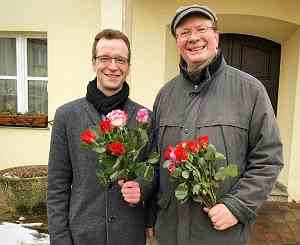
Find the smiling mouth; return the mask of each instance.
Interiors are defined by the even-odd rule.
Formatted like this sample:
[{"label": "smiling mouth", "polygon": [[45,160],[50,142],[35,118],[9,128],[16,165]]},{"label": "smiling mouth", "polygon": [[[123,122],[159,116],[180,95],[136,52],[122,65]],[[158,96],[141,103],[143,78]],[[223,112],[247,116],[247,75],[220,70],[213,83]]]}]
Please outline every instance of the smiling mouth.
[{"label": "smiling mouth", "polygon": [[106,74],[104,75],[110,78],[115,79],[120,77],[120,75],[110,74]]},{"label": "smiling mouth", "polygon": [[191,52],[198,52],[202,51],[206,49],[206,45],[203,46],[195,48],[193,48],[187,49]]}]

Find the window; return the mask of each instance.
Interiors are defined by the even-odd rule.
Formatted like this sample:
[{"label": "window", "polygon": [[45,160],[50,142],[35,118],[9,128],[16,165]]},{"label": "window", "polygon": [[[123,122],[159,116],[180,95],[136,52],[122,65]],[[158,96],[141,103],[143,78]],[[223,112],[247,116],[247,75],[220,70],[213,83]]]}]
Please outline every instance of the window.
[{"label": "window", "polygon": [[6,37],[0,36],[0,112],[23,113],[39,113],[48,114],[48,103],[47,84],[48,80],[47,59],[47,39],[41,38],[20,36],[14,37]]}]

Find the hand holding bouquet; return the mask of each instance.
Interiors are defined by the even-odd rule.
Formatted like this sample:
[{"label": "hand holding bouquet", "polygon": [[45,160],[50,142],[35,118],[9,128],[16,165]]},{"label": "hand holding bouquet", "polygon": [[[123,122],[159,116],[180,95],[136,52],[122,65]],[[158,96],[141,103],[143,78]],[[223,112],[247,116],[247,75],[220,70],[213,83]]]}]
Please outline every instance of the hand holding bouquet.
[{"label": "hand holding bouquet", "polygon": [[105,187],[118,180],[132,180],[138,177],[142,177],[147,181],[151,181],[154,175],[154,168],[159,159],[158,153],[154,152],[150,155],[149,159],[144,161],[141,160],[141,154],[149,141],[148,135],[148,131],[150,124],[148,110],[143,108],[138,111],[136,118],[138,126],[136,128],[130,129],[126,128],[128,117],[124,111],[120,110],[112,110],[105,118],[101,120],[95,128],[85,130],[80,136],[82,142],[81,146],[97,152],[98,158],[96,173],[98,179],[101,185]]},{"label": "hand holding bouquet", "polygon": [[216,161],[225,159],[224,155],[216,151],[214,145],[208,143],[208,136],[197,137],[196,140],[181,142],[174,147],[170,145],[164,153],[164,160],[163,167],[168,169],[171,179],[178,181],[178,185],[175,191],[176,198],[182,203],[186,202],[190,198],[206,207],[211,208],[217,203],[216,195],[216,191],[220,182],[224,181],[226,177],[233,177],[237,175],[237,166],[233,164],[230,164],[224,167],[217,169]]}]

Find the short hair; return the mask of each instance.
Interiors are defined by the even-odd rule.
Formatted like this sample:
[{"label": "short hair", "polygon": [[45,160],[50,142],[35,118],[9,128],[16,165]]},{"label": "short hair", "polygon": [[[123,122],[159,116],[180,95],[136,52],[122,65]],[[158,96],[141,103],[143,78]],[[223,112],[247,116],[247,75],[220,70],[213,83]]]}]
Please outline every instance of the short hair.
[{"label": "short hair", "polygon": [[130,64],[131,55],[131,51],[130,44],[128,37],[122,32],[118,30],[110,29],[104,29],[95,36],[92,48],[92,59],[94,60],[97,54],[96,53],[96,48],[99,40],[104,38],[105,39],[111,40],[116,39],[123,40],[125,43],[128,49],[128,63]]}]

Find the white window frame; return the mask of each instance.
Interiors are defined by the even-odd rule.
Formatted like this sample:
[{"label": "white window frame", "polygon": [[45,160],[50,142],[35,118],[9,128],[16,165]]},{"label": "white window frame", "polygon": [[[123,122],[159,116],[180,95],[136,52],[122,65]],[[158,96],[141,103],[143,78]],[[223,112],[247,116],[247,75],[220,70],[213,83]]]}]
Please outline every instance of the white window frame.
[{"label": "white window frame", "polygon": [[[39,81],[48,81],[48,77],[32,77],[27,74],[28,69],[27,64],[27,39],[48,39],[43,35],[0,35],[0,38],[12,38],[16,39],[16,76],[2,76],[0,73],[0,79],[11,80],[17,80],[17,112],[24,113],[28,112],[28,80]],[[48,49],[48,43],[47,46]],[[48,60],[48,54],[47,57]]]}]

